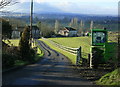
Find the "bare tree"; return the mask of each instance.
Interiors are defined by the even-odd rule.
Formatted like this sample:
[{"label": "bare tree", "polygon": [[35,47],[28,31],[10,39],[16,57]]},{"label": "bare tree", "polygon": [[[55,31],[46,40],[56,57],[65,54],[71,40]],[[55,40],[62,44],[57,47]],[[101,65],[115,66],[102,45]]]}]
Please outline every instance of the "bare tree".
[{"label": "bare tree", "polygon": [[60,26],[60,24],[58,20],[56,20],[55,23],[55,31],[54,29],[55,34],[57,34],[59,30]]},{"label": "bare tree", "polygon": [[93,21],[91,21],[90,26],[90,31],[93,27]]},{"label": "bare tree", "polygon": [[16,1],[18,0],[1,0],[0,3],[0,9],[4,8],[4,7],[13,5],[19,2]]},{"label": "bare tree", "polygon": [[83,21],[81,20],[79,25],[79,29],[78,33],[80,34],[83,30]]},{"label": "bare tree", "polygon": [[74,28],[78,29],[78,19],[77,18],[73,18],[70,23],[69,26]]}]

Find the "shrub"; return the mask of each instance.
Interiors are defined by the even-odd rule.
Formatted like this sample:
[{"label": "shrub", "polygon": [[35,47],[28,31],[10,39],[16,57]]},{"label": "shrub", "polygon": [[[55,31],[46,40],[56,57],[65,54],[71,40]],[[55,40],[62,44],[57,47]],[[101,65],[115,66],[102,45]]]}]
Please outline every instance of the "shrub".
[{"label": "shrub", "polygon": [[14,56],[9,53],[10,54],[6,53],[2,53],[2,64],[3,70],[5,68],[9,68],[13,66],[14,66],[15,61],[14,63],[14,61],[16,57],[17,56]]},{"label": "shrub", "polygon": [[[6,47],[5,46],[5,50],[2,51],[2,63],[3,69],[12,67],[13,66],[14,66],[16,60],[21,60],[21,57],[19,52],[18,47],[10,46],[12,47]],[[4,49],[4,47],[2,47],[3,49]]]},{"label": "shrub", "polygon": [[12,56],[16,56],[16,59],[14,60],[21,60],[22,59],[20,53],[19,49],[17,48],[19,47],[14,46],[10,46],[9,48],[8,46],[5,52],[8,54],[10,53]]},{"label": "shrub", "polygon": [[5,39],[6,38],[11,38],[12,31],[12,27],[9,22],[10,21],[8,21],[4,19],[2,19],[2,36],[4,37],[1,37]]},{"label": "shrub", "polygon": [[27,58],[31,57],[29,56],[30,50],[29,40],[30,36],[30,31],[29,27],[25,27],[20,40],[19,44],[20,54],[23,60],[29,60]]},{"label": "shrub", "polygon": [[34,49],[33,51],[30,47],[29,39],[30,41],[30,28],[29,27],[25,27],[20,40],[19,44],[20,54],[23,60],[27,61],[32,62],[35,60],[33,59],[35,54]]}]

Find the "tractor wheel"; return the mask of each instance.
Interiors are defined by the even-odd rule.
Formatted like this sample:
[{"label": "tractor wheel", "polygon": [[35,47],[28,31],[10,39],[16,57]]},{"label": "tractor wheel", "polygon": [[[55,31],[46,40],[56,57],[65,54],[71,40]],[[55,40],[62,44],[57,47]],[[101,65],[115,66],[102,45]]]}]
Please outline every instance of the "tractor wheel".
[{"label": "tractor wheel", "polygon": [[92,61],[91,59],[92,64],[92,68],[95,69],[99,68],[98,67],[98,60],[99,62],[98,58],[98,54],[96,49],[94,49],[92,53],[92,59],[91,57]]}]

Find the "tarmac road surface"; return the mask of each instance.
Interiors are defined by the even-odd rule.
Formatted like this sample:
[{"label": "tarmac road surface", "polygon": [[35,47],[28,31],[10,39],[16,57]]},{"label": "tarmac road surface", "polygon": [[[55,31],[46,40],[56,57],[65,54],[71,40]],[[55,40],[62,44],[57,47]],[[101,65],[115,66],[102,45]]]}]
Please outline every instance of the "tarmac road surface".
[{"label": "tarmac road surface", "polygon": [[82,77],[80,75],[72,65],[70,61],[63,55],[59,53],[52,49],[44,43],[45,42],[39,41],[37,40],[41,48],[45,53],[45,55],[44,55],[42,60],[34,64],[28,65],[23,68],[7,73],[3,74],[2,83],[3,87],[5,85],[93,85],[92,82],[88,81],[89,80],[82,79]]}]

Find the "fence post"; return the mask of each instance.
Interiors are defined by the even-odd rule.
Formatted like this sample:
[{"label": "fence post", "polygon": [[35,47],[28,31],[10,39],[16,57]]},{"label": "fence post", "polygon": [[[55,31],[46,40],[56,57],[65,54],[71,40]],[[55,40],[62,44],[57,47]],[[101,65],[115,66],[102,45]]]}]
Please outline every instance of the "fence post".
[{"label": "fence post", "polygon": [[89,67],[90,65],[90,60],[91,56],[92,55],[88,54],[88,58],[87,63]]},{"label": "fence post", "polygon": [[79,64],[81,57],[81,45],[79,49],[77,49],[77,53],[76,64],[77,66]]}]

